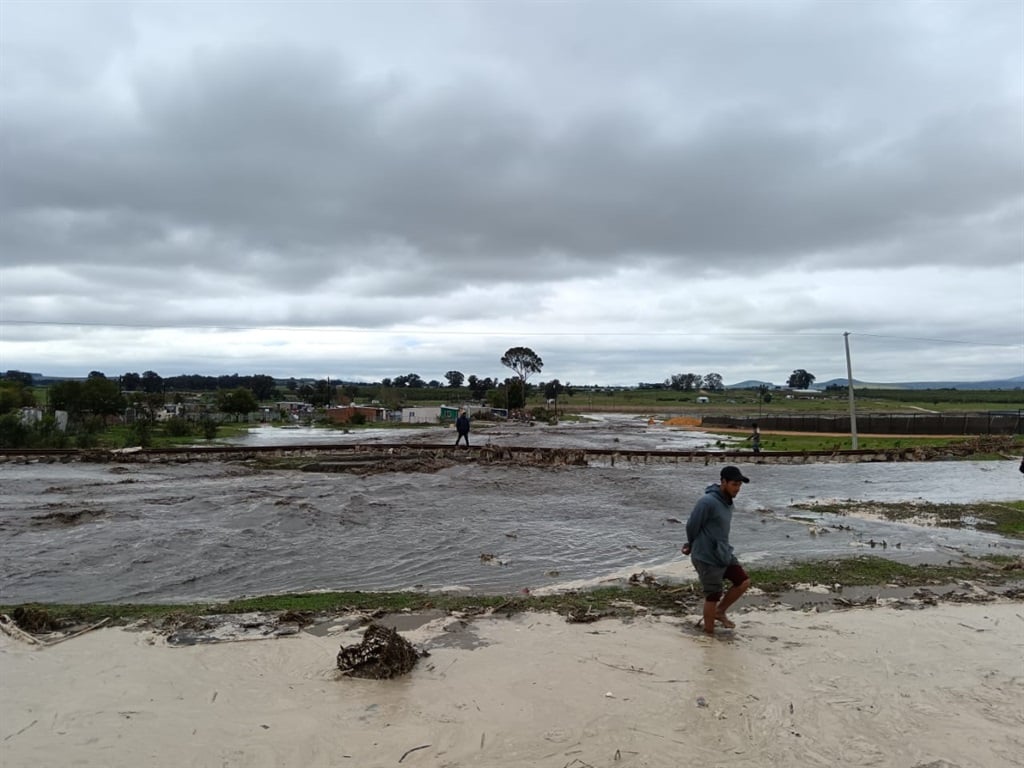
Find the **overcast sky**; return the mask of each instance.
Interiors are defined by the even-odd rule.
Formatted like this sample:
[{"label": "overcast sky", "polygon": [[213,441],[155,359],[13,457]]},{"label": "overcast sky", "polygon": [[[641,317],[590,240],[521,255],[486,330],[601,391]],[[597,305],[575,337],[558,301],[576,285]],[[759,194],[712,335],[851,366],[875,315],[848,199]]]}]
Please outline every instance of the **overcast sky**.
[{"label": "overcast sky", "polygon": [[821,381],[847,375],[842,333],[849,332],[855,378],[871,382],[992,379],[1024,376],[1024,4],[1021,0],[613,2],[3,2],[0,12],[0,369],[84,377],[89,371],[272,375],[373,381],[408,373],[442,381],[446,372],[506,377],[500,358],[510,346],[528,346],[544,359],[540,381],[634,385],[688,372],[783,383],[795,368],[807,369]]}]

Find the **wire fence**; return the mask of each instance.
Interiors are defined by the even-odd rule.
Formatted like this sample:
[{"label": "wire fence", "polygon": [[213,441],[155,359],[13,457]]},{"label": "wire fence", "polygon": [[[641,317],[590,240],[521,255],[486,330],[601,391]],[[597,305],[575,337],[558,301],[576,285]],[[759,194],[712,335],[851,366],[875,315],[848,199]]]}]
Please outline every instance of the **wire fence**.
[{"label": "wire fence", "polygon": [[[1013,435],[1024,434],[1024,410],[965,413],[930,414],[858,414],[856,418],[857,432],[863,434],[896,435]],[[851,421],[849,416],[831,415],[768,415],[759,417],[705,416],[702,421],[704,427],[752,428],[756,423],[761,430],[830,433],[851,433]]]}]

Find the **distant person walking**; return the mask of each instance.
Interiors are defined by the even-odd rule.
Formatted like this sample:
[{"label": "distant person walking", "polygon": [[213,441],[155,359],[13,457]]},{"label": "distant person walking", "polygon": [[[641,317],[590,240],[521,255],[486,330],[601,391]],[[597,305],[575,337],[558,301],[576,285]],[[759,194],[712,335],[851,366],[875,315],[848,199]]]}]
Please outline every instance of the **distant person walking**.
[{"label": "distant person walking", "polygon": [[460,441],[464,439],[466,447],[469,448],[469,442],[470,420],[465,410],[461,410],[455,424],[457,432],[456,447],[459,445]]},{"label": "distant person walking", "polygon": [[[715,622],[731,630],[735,625],[727,616],[728,609],[743,595],[750,585],[750,579],[735,556],[729,540],[734,498],[738,495],[743,483],[750,482],[736,466],[726,466],[721,470],[719,483],[707,486],[705,493],[696,503],[686,523],[687,542],[682,546],[682,554],[691,556],[691,561],[698,575],[704,594],[703,619],[704,633],[713,635]],[[723,594],[725,578],[733,585]]]},{"label": "distant person walking", "polygon": [[751,440],[752,446],[753,453],[761,453],[761,437],[757,423],[753,423],[753,432],[749,439]]}]

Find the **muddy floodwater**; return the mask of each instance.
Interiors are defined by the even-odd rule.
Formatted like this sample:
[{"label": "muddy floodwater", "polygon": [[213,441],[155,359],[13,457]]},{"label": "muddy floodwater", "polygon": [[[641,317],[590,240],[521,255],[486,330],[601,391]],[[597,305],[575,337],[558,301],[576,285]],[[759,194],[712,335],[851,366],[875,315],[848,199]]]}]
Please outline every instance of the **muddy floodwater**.
[{"label": "muddy floodwater", "polygon": [[[706,484],[717,479],[718,465],[658,463],[549,468],[482,465],[468,460],[433,473],[349,474],[257,469],[245,464],[209,461],[178,464],[7,463],[0,466],[0,596],[3,603],[110,601],[184,602],[293,591],[336,590],[460,589],[495,593],[595,584],[645,570],[667,581],[692,576],[678,549],[685,537],[682,523]],[[774,564],[797,559],[874,554],[909,563],[944,563],[963,554],[1024,553],[1024,542],[974,530],[931,527],[809,512],[792,505],[818,500],[967,502],[1016,500],[1024,497],[1024,479],[1014,461],[776,465],[752,463],[742,465],[751,480],[738,497],[732,540],[744,564]],[[642,420],[622,418],[576,428],[512,426],[472,431],[472,443],[687,450],[708,447],[708,435],[650,426]],[[246,438],[248,445],[323,442],[455,442],[452,430],[341,432],[261,429]]]}]

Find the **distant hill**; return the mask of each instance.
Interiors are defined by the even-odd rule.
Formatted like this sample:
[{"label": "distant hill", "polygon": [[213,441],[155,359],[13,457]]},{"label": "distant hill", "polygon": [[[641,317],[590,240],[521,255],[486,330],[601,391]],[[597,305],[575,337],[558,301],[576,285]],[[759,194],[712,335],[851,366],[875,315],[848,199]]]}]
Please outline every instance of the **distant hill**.
[{"label": "distant hill", "polygon": [[[979,390],[1011,390],[1024,388],[1024,375],[1009,379],[976,381],[967,382],[963,381],[935,381],[884,383],[870,383],[854,379],[854,388],[893,389],[906,389],[913,390],[936,389]],[[823,390],[831,386],[846,387],[848,380],[844,377],[821,382],[815,382],[812,387],[818,390]]]},{"label": "distant hill", "polygon": [[[957,381],[934,381],[887,383],[866,382],[861,380],[854,379],[854,388],[923,390],[928,389],[989,390],[1012,390],[1024,388],[1024,375],[1009,379],[976,381],[971,382]],[[735,384],[725,385],[725,389],[755,389],[764,383],[771,388],[787,388],[785,384],[779,385],[758,380],[746,380]],[[811,389],[822,391],[831,386],[847,387],[847,379],[843,377],[813,383]]]}]

